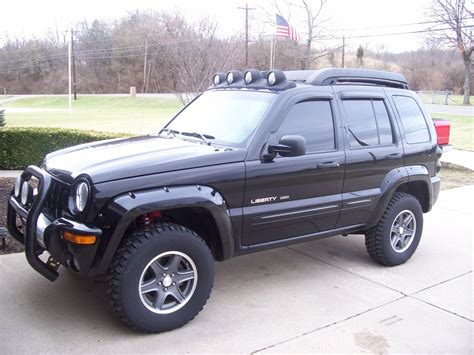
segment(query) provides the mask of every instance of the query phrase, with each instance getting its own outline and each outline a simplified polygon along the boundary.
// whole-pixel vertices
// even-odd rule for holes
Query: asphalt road
[[[0,256],[0,353],[31,353],[50,352],[73,353],[176,352],[289,353],[302,352],[445,353],[473,354],[473,211],[471,202],[474,197],[474,186],[442,192],[432,212],[426,214],[423,238],[413,258],[404,265],[390,268],[379,266],[367,257],[362,236],[337,237],[259,253],[234,259],[217,265],[215,287],[209,303],[196,319],[181,329],[162,334],[144,335],[131,332],[116,318],[108,306],[103,281],[81,281],[63,271],[58,281],[51,283],[33,271],[28,265],[23,255]]]
[[[430,113],[442,113],[446,114],[459,115],[470,116],[474,118],[474,107],[470,106],[463,106],[445,105],[429,104],[425,104],[425,105]]]

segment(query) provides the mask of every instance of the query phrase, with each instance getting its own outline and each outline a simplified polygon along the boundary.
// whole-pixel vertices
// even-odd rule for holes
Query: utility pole
[[[71,67],[72,60],[72,45],[71,40],[70,38],[68,45],[68,105],[69,113],[73,112],[72,111],[72,65]]]
[[[343,41],[342,44],[342,68],[344,68],[345,64],[345,37],[343,34],[342,41]]]
[[[145,41],[145,47],[144,60],[143,79],[143,89],[142,91],[144,94],[147,86],[147,60],[148,44],[148,40],[146,36]]]
[[[245,36],[246,40],[245,41],[246,45],[245,56],[245,65],[247,69],[248,67],[248,52],[249,34],[249,28],[248,23],[249,25],[248,19],[249,11],[252,10],[256,10],[256,8],[250,8],[248,7],[248,3],[246,3],[245,7],[238,7],[238,9],[245,10]]]
[[[77,100],[77,96],[76,79],[76,68],[75,63],[74,44],[74,31],[71,27],[71,51],[72,71],[72,86],[73,90],[74,100]]]

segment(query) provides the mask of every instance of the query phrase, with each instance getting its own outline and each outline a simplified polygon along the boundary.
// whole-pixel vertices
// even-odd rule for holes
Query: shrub
[[[101,140],[122,137],[126,137],[127,135],[116,133],[111,133],[53,128],[41,128],[20,127],[16,128],[0,128],[0,169],[22,169],[29,165],[41,165],[46,154],[64,148],[84,143]]]
[[[5,110],[4,109],[0,109],[0,127],[4,127],[6,124],[5,114]]]

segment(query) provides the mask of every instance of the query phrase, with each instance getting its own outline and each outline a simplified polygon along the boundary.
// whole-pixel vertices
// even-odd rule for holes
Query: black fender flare
[[[429,209],[431,209],[432,203],[432,187],[431,178],[428,170],[425,166],[419,165],[412,166],[409,166],[397,168],[390,171],[385,177],[380,187],[381,193],[376,207],[365,228],[365,230],[369,229],[376,225],[379,220],[382,216],[388,204],[392,198],[395,192],[401,185],[409,182],[418,181],[426,183],[429,195]]]
[[[226,203],[222,195],[212,187],[206,186],[193,185],[191,186],[165,187],[155,189],[126,193],[116,197],[106,205],[103,215],[115,221],[115,228],[111,234],[103,255],[93,274],[101,274],[105,272],[109,266],[130,224],[135,218],[148,212],[159,211],[173,208],[188,207],[200,207],[206,209],[213,217],[219,232],[220,241],[222,246],[222,261],[233,257],[235,251],[231,220]]]

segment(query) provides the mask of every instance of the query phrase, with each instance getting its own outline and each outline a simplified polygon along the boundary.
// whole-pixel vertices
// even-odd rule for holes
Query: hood
[[[170,139],[157,136],[144,136],[125,139],[118,139],[95,142],[76,146],[57,151],[47,155],[43,167],[51,174],[66,182],[71,182],[80,175],[87,175],[95,183],[121,179],[137,176],[155,174],[163,172],[236,162],[244,160],[245,154],[245,149],[224,149],[179,139]]]

